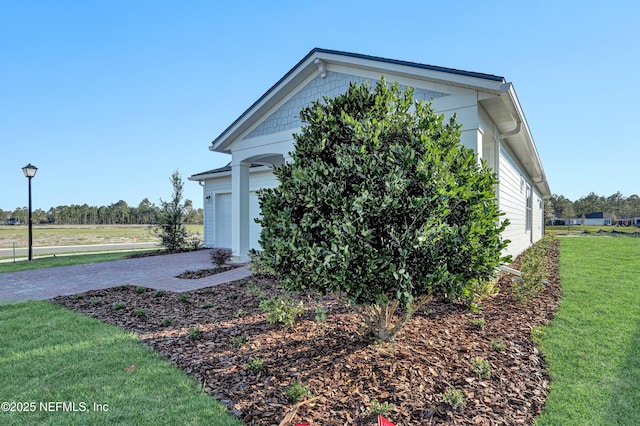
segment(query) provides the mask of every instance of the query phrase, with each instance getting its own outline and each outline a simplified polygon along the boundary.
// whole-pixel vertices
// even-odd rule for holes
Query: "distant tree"
[[[460,128],[453,119],[447,124],[425,103],[414,101],[411,88],[402,92],[396,83],[389,88],[383,80],[370,90],[367,85],[351,85],[345,94],[315,102],[300,113],[306,125],[295,137],[294,161],[275,168],[274,173],[281,183],[277,188],[263,190],[260,195],[262,262],[277,276],[284,287],[292,291],[316,290],[324,294],[331,293],[347,303],[357,305],[373,336],[383,341],[390,341],[417,309],[434,295],[445,295],[454,299],[461,297],[469,286],[493,277],[496,267],[507,259],[500,254],[507,244],[500,236],[507,222],[500,223],[495,194],[497,178],[489,168],[479,164],[476,153],[460,144]],[[402,306],[404,313],[399,319],[393,315]]]
[[[139,204],[136,210],[136,222],[139,224],[151,224],[156,222],[157,215],[158,213],[158,209],[148,198],[144,198]]]
[[[544,207],[545,223],[548,223],[552,221],[555,217],[555,213],[551,197],[545,197],[544,200]]]
[[[629,208],[629,216],[634,217],[640,217],[640,198],[638,195],[634,194],[634,195],[629,196],[627,200]]]
[[[564,195],[553,194],[550,199],[550,202],[552,206],[554,213],[561,215],[568,225],[575,216],[575,212],[573,204],[570,200],[563,196]]]
[[[161,243],[168,251],[182,251],[187,247],[188,243],[187,239],[188,235],[184,223],[186,208],[182,202],[183,194],[183,181],[177,169],[172,175],[170,179],[173,188],[173,192],[170,201],[166,201],[160,200],[161,206],[158,215],[158,224],[157,233],[161,239]]]
[[[604,212],[606,209],[606,201],[604,197],[591,192],[586,196],[580,198],[574,202],[575,214],[578,216],[595,212]]]

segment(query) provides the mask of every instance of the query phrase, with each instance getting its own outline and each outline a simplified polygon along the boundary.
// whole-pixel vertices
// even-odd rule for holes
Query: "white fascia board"
[[[232,172],[230,171],[226,171],[224,172],[220,172],[202,175],[197,178],[192,177],[194,176],[189,177],[188,180],[197,181],[205,181],[210,179],[214,179],[226,177],[230,177]],[[257,167],[249,167],[249,174],[254,173],[271,170],[269,166],[261,166]]]
[[[266,147],[273,144],[288,141],[293,141],[293,134],[300,133],[302,127],[297,127],[274,133],[258,136],[251,138],[238,140],[234,145],[234,151],[260,147],[262,146]]]

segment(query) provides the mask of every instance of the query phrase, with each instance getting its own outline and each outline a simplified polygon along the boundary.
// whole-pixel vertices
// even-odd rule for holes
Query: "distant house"
[[[531,133],[512,83],[499,76],[346,52],[315,48],[310,52],[255,102],[210,144],[209,151],[228,154],[231,158],[228,166],[194,174],[188,178],[203,185],[205,246],[231,248],[235,261],[246,261],[249,248],[259,249],[260,225],[253,220],[260,215],[257,190],[278,185],[271,167],[290,161],[294,145],[293,135],[301,130],[300,110],[322,96],[333,97],[346,92],[351,82],[358,84],[369,82],[373,87],[383,74],[387,82],[398,82],[401,87],[413,87],[415,100],[432,101],[434,110],[448,118],[455,114],[462,127],[461,143],[477,152],[477,156],[497,173],[499,182],[496,192],[500,209],[511,223],[502,236],[510,241],[508,253],[516,256],[544,235],[544,197],[552,195]]]
[[[581,219],[573,217],[569,218],[565,217],[562,213],[554,212],[553,216],[547,223],[547,225],[554,226],[560,226],[577,225],[581,223]]]
[[[601,212],[590,213],[585,215],[582,224],[584,225],[607,226],[613,225],[613,216],[611,213]]]
[[[634,222],[634,218],[628,217],[624,217],[620,216],[622,217],[616,217],[614,221],[614,225],[619,226],[632,226]]]

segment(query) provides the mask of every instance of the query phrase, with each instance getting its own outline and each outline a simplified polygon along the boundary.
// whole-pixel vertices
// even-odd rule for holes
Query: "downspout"
[[[497,149],[498,157],[500,152],[500,143],[508,137],[515,136],[521,131],[522,123],[516,111],[515,117],[511,114],[512,118],[515,118],[516,122],[516,126],[513,130],[501,133],[498,135],[497,140],[498,144]],[[500,265],[498,269],[501,271],[509,273],[518,277],[522,276],[521,272],[515,269],[508,267],[504,265]],[[511,83],[506,83],[501,86],[501,90],[508,93],[511,88]]]

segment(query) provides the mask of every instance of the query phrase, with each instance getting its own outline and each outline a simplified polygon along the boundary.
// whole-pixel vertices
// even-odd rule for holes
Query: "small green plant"
[[[189,338],[193,340],[198,340],[202,338],[202,331],[200,328],[196,327],[193,327],[189,329]]]
[[[147,309],[139,308],[135,310],[134,314],[139,317],[146,317],[147,313]]]
[[[468,306],[471,311],[475,313],[480,314],[481,312],[482,305],[480,302],[476,301],[471,301]]]
[[[120,310],[125,308],[126,306],[127,305],[123,302],[115,302],[113,305],[113,309],[116,310]]]
[[[72,299],[77,300],[85,298],[83,294],[74,294],[72,297]]]
[[[216,265],[216,267],[221,267],[225,265],[225,263],[231,259],[232,253],[231,249],[225,248],[215,248],[210,251],[210,256],[212,263]]]
[[[136,293],[141,294],[146,292],[147,290],[147,288],[142,286],[138,286],[137,288],[136,286]]]
[[[304,305],[303,301],[297,302],[288,296],[274,296],[259,303],[260,308],[267,313],[267,321],[271,324],[279,323],[286,327],[292,326],[296,322],[296,317],[304,312]]]
[[[459,411],[463,409],[466,404],[466,401],[463,392],[460,390],[449,387],[444,393],[442,397],[443,401],[451,405],[455,410]]]
[[[235,292],[232,292],[228,294],[229,299],[234,300],[238,298],[240,296],[239,293]]]
[[[265,361],[260,358],[250,358],[248,362],[245,365],[246,369],[254,373],[261,373],[265,371]]]
[[[167,327],[173,324],[173,320],[174,321],[172,317],[165,317],[162,322],[163,327]]]
[[[181,294],[177,296],[177,300],[180,302],[188,302],[188,296],[185,294]]]
[[[243,334],[243,335],[235,337],[232,338],[232,340],[234,347],[239,347],[243,346],[248,343],[249,337],[247,334]]]
[[[259,277],[266,277],[273,276],[273,271],[268,268],[264,260],[262,251],[258,251],[252,248],[248,253],[249,259],[248,265],[248,269],[252,272],[254,276]]]
[[[480,329],[480,330],[484,328],[486,324],[486,321],[482,319],[474,319],[476,318],[472,319],[471,318],[470,322],[473,327],[473,328]]]
[[[394,405],[386,402],[382,403],[379,402],[374,398],[369,405],[368,410],[367,409],[369,415],[387,415],[395,409]]]
[[[491,344],[492,348],[498,352],[502,353],[505,349],[505,346],[502,338],[496,338],[498,339],[493,339],[491,340]]]
[[[264,294],[262,290],[255,284],[252,283],[247,286],[247,290],[246,291],[250,294],[254,295],[258,297],[258,299],[264,299]]]
[[[165,295],[167,293],[163,290],[158,290],[154,292],[154,297],[161,297]]]
[[[315,321],[318,322],[323,322],[327,320],[327,311],[322,306],[318,305],[316,305],[314,310],[315,314]]]
[[[90,300],[90,304],[93,305],[97,305],[101,303],[101,298],[99,297],[92,297]]]
[[[306,386],[300,382],[295,382],[287,388],[285,392],[285,396],[289,401],[293,402],[297,402],[301,400],[310,393],[309,392]]]
[[[546,236],[522,254],[520,262],[520,271],[523,276],[514,278],[512,282],[511,290],[518,301],[525,303],[541,294],[545,287],[545,279],[548,274],[546,257],[554,237]]]
[[[422,307],[421,310],[424,314],[424,315],[428,316],[432,315],[435,311],[433,309],[425,307]]]
[[[128,289],[130,287],[127,285],[121,285],[117,288],[121,291],[124,291]]]
[[[203,293],[206,294],[211,294],[213,293],[213,289],[211,288],[207,288],[203,290]]]
[[[245,316],[247,312],[242,309],[239,309],[235,311],[233,316],[235,317],[233,318],[240,318]]]
[[[484,280],[471,280],[465,287],[463,291],[462,299],[471,310],[475,312],[479,312],[480,304],[481,300],[497,293],[498,289],[496,285],[496,281],[491,279],[486,279]]]
[[[211,302],[205,302],[202,306],[202,308],[207,309],[209,309],[213,307],[215,305]]]
[[[198,250],[202,242],[201,234],[198,232],[187,232],[187,245],[190,246],[191,250]]]
[[[474,358],[472,361],[471,371],[475,374],[481,379],[487,379],[491,377],[492,371],[492,367],[490,363],[486,360],[479,358]]]

